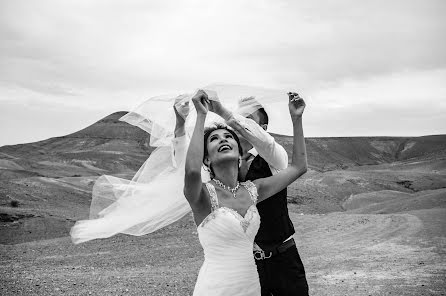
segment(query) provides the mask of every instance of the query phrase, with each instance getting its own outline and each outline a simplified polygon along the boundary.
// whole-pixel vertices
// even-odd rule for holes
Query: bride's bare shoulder
[[[197,201],[194,205],[191,204],[194,220],[197,226],[201,224],[201,223],[212,211],[212,207],[211,196],[209,190],[213,190],[209,188],[211,186],[205,185],[208,183],[202,183],[202,189],[200,193],[200,196]]]

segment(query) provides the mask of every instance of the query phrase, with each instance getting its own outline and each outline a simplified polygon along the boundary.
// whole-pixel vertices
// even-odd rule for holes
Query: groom
[[[292,236],[295,232],[294,228],[289,216],[287,205],[287,188],[257,205],[261,220],[260,228],[255,239],[254,253],[260,280],[262,296],[271,295],[308,295],[308,286],[305,275],[305,271],[294,240]],[[267,114],[262,105],[256,101],[254,97],[249,97],[239,101],[239,106],[250,106],[249,112],[241,112],[246,118],[232,114],[218,102],[212,101],[210,110],[222,116],[232,128],[236,130],[246,141],[242,141],[243,150],[247,151],[242,158],[239,176],[240,180],[253,180],[268,177],[288,166],[288,157],[284,148],[274,140],[272,136],[266,132],[269,120]],[[292,98],[299,97],[298,93],[287,93]]]

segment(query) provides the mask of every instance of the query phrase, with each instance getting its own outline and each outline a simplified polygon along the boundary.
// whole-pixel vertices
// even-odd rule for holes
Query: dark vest
[[[259,230],[255,238],[255,242],[263,249],[270,248],[279,244],[295,233],[293,225],[289,217],[287,205],[287,190],[286,188],[265,200],[257,204],[257,207],[261,218],[261,222]],[[252,162],[245,179],[248,180],[255,180],[261,178],[272,176],[270,168],[267,162],[259,155],[257,155]]]

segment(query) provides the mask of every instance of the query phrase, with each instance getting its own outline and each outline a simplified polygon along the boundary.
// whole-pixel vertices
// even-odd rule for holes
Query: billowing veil
[[[185,119],[186,136],[174,138],[175,119],[174,106],[179,110],[193,97],[193,93],[174,96],[168,95],[150,98],[120,119],[121,120],[138,127],[150,134],[150,145],[156,148],[135,175],[132,180],[128,180],[108,175],[101,176],[95,183],[93,189],[89,220],[77,221],[70,232],[73,243],[80,243],[94,239],[111,237],[116,234],[121,233],[139,236],[153,232],[178,220],[191,211],[190,207],[183,194],[184,178],[184,166],[189,140],[195,124],[196,112],[191,101],[189,105],[190,112]],[[248,115],[259,108],[264,107],[269,117],[268,131],[277,133],[290,135],[292,131],[292,125],[289,116],[283,116],[288,113],[286,91],[272,90],[254,87],[215,84],[200,88],[205,90],[210,100],[219,100],[224,106],[235,114]],[[217,115],[208,111],[206,126],[216,121],[224,121]],[[202,178],[204,182],[209,178],[203,170]]]

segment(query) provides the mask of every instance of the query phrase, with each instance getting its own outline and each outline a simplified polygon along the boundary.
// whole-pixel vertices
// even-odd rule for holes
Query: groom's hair
[[[233,130],[226,125],[221,123],[214,123],[212,126],[205,128],[204,133],[204,148],[203,161],[208,156],[207,141],[211,133],[216,130],[220,129],[224,129],[228,131],[233,136],[237,143],[239,151],[239,155],[243,155],[243,149],[240,142],[239,138]]]
[[[260,125],[264,125],[264,124],[268,125],[269,121],[268,115],[263,106],[255,97],[256,96],[248,96],[250,97],[245,97],[239,100],[238,103],[238,110],[243,110],[247,106],[255,107],[259,108],[255,111],[250,114],[252,114],[256,113],[257,114],[258,114],[259,119],[259,123]],[[249,114],[244,114],[246,118]]]
[[[270,123],[269,122],[269,120],[268,115],[264,108],[262,107],[255,111],[256,112],[258,112],[259,118],[259,124],[261,125]]]

